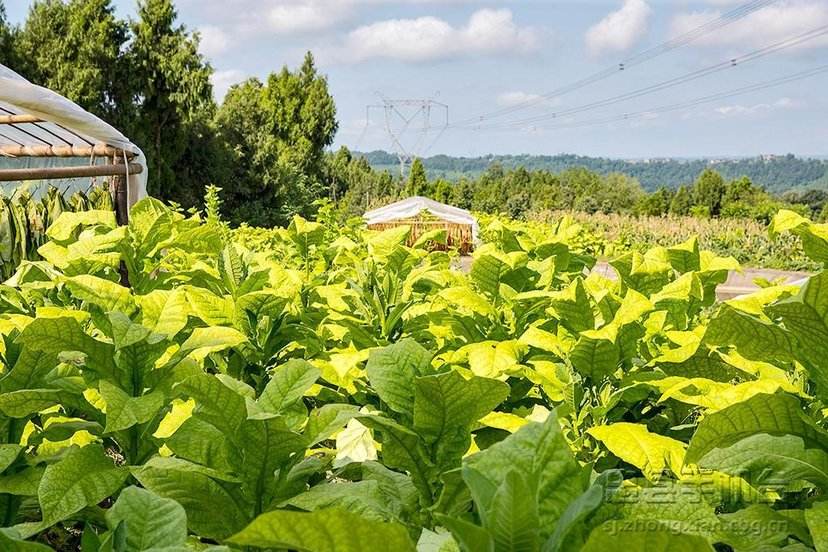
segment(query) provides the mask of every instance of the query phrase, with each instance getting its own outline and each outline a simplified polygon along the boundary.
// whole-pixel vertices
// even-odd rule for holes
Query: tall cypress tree
[[[296,213],[308,216],[313,214],[313,200],[330,195],[331,180],[327,177],[324,163],[326,149],[333,141],[337,128],[335,103],[328,90],[327,79],[317,72],[312,55],[308,52],[301,67],[293,71],[285,67],[280,71],[272,73],[264,83],[254,78],[231,88],[217,114],[216,120],[226,151],[234,158],[229,163],[233,188],[225,188],[228,212],[235,221],[247,220],[260,225],[285,224]]]
[[[66,3],[59,0],[38,0],[31,7],[26,21],[14,40],[14,69],[37,84],[47,87],[69,98],[84,108],[108,121],[116,124],[129,107],[128,83],[124,81],[125,71],[122,49],[128,40],[128,25],[116,17],[111,0],[72,0]]]
[[[14,63],[14,49],[13,45],[14,31],[7,21],[5,6],[2,0],[0,0],[0,64],[1,64],[11,67]]]
[[[212,68],[198,51],[198,36],[176,22],[177,14],[170,0],[140,0],[138,6],[138,19],[132,22],[133,40],[128,56],[131,69],[131,80],[137,102],[135,123],[131,130],[147,156],[150,171],[149,180],[149,194],[168,199],[178,199],[189,196],[194,186],[200,190],[205,183],[186,181],[183,177],[188,169],[186,161],[198,144],[191,139],[211,116],[215,108],[210,80]]]
[[[424,166],[421,160],[418,158],[413,161],[410,172],[406,190],[407,195],[412,196],[424,196],[428,195],[428,191],[429,185]]]

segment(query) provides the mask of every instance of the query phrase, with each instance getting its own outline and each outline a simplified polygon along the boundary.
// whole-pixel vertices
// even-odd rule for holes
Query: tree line
[[[694,180],[675,189],[663,187],[648,193],[634,177],[620,173],[600,174],[584,167],[574,167],[558,172],[543,170],[529,170],[523,167],[508,169],[494,162],[479,177],[462,177],[453,181],[443,177],[429,179],[423,161],[414,160],[407,180],[395,180],[387,173],[374,170],[365,158],[342,149],[336,154],[340,167],[346,167],[349,175],[362,174],[359,178],[347,177],[349,186],[341,198],[340,207],[347,215],[356,215],[368,208],[413,195],[425,196],[470,210],[491,213],[503,213],[514,218],[526,218],[535,213],[551,210],[573,210],[591,213],[613,213],[654,216],[669,215],[731,218],[748,218],[767,223],[780,208],[789,208],[820,219],[828,218],[828,193],[822,190],[792,191],[780,196],[769,192],[745,176],[728,180],[715,170],[708,168],[702,170]]]
[[[811,187],[828,188],[828,159],[799,158],[792,154],[733,159],[658,159],[636,160],[612,159],[568,154],[546,155],[489,155],[477,157],[459,157],[444,155],[435,155],[422,160],[431,176],[453,178],[479,176],[494,162],[508,169],[521,167],[531,170],[546,170],[557,173],[573,167],[585,167],[600,174],[621,173],[637,178],[646,191],[653,191],[662,186],[676,189],[681,184],[692,181],[706,168],[713,168],[727,179],[735,179],[746,175],[756,184],[773,193],[782,193],[790,189]],[[362,153],[373,167],[380,169],[390,168],[398,163],[394,155],[384,151]]]

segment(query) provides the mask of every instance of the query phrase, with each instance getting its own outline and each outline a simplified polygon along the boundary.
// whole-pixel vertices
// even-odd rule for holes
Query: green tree
[[[15,31],[8,22],[4,2],[0,0],[0,64],[11,67],[15,65],[14,46]]]
[[[333,142],[338,126],[334,99],[329,92],[327,78],[317,72],[313,55],[307,51],[302,65],[297,72],[291,72],[286,66],[278,73],[271,74],[262,93],[263,108],[267,116],[268,128],[276,139],[280,154],[280,162],[293,166],[315,184],[321,184],[322,180],[324,152]]]
[[[59,0],[38,0],[31,6],[26,22],[16,37],[14,43],[16,70],[32,81],[62,94],[93,113],[114,124],[122,122],[130,104],[128,73],[122,51],[128,40],[128,25],[117,18],[111,0],[71,0],[66,3]]]
[[[726,188],[725,182],[721,175],[714,170],[707,168],[700,174],[693,187],[693,195],[694,205],[705,208],[710,215],[714,217],[720,215],[723,200]]]
[[[195,182],[184,179],[193,156],[192,147],[204,147],[203,141],[191,139],[203,130],[215,107],[210,82],[212,68],[198,52],[198,37],[176,22],[177,14],[170,0],[140,0],[138,4],[138,19],[132,22],[133,38],[128,56],[134,94],[137,99],[135,122],[129,130],[147,155],[149,170],[149,194],[168,199],[178,199],[191,193],[201,196],[206,182]]]
[[[326,176],[327,186],[330,192],[330,197],[334,202],[348,192],[350,182],[348,176],[350,166],[353,160],[353,157],[350,151],[346,146],[342,146],[337,152],[328,156],[326,164]]]
[[[265,84],[254,78],[231,88],[216,115],[216,123],[225,149],[231,155],[229,179],[234,185],[225,187],[227,208],[232,220],[264,225],[285,224],[296,213],[308,216],[313,214],[313,202],[317,199],[342,192],[331,190],[331,186],[342,186],[347,176],[335,170],[336,179],[331,179],[331,167],[325,164],[325,149],[332,143],[337,129],[335,103],[328,90],[327,79],[317,73],[312,55],[308,53],[301,68],[294,72],[285,67],[278,73],[271,74]],[[340,170],[351,165],[342,157]]]
[[[754,186],[750,178],[746,176],[742,176],[741,178],[733,180],[727,184],[723,198],[723,205],[731,203],[748,201],[752,199],[758,194],[763,191]]]
[[[466,178],[462,178],[459,183],[455,184],[451,200],[451,203],[456,206],[467,210],[472,208],[474,200],[475,190],[473,183]]]
[[[435,183],[433,187],[433,199],[442,203],[451,204],[453,193],[453,187],[452,183],[444,178],[439,178]]]
[[[673,215],[685,216],[690,214],[690,211],[693,206],[693,200],[692,195],[687,186],[682,185],[678,188],[671,201],[669,211]]]
[[[406,188],[406,194],[409,196],[424,196],[428,195],[429,185],[423,162],[418,158],[413,161],[410,171]]]
[[[660,216],[669,212],[673,196],[673,192],[667,188],[662,186],[654,192],[643,197],[639,202],[638,210],[640,214],[651,216]]]

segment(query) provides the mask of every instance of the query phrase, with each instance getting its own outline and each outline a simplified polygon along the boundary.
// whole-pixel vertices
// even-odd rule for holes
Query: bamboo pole
[[[125,152],[128,159],[134,158],[135,154],[101,143],[92,146],[82,145],[63,145],[59,146],[41,145],[24,146],[16,145],[4,145],[0,146],[0,156],[15,157],[79,157],[86,158],[94,156],[105,157],[123,157]]]
[[[131,169],[129,172],[125,171],[114,176],[111,180],[112,191],[115,207],[117,224],[125,226],[128,222],[128,189],[127,174],[132,174]],[[114,161],[116,167],[123,168],[127,166],[131,167],[135,164],[125,165],[123,159],[116,158]]]
[[[31,115],[25,114],[21,114],[17,115],[11,114],[13,115],[0,115],[0,124],[11,124],[32,123],[45,122],[44,120],[38,117]]]
[[[0,182],[73,178],[78,178],[102,176],[125,176],[128,170],[128,174],[137,174],[143,172],[143,165],[130,162],[128,166],[123,164],[97,165],[91,165],[66,167],[12,169],[0,169]]]

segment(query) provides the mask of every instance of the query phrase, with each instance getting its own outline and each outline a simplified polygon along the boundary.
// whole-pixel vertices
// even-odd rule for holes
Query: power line
[[[551,99],[580,89],[672,51],[693,42],[703,36],[733,23],[756,11],[779,1],[780,0],[754,0],[731,10],[714,19],[670,40],[638,53],[623,60],[616,65],[597,72],[589,76],[539,96],[502,109],[458,121],[454,126],[460,126],[506,115],[543,103]]]
[[[804,33],[761,48],[744,55],[697,70],[693,72],[626,93],[599,100],[571,108],[518,120],[507,121],[485,125],[466,125],[476,130],[487,130],[520,126],[577,114],[626,101],[674,87],[759,59],[780,51],[797,46],[809,41],[828,34],[828,25],[823,25]],[[459,126],[453,125],[454,129]]]
[[[535,128],[546,130],[566,129],[600,125],[640,118],[655,114],[665,113],[694,107],[705,104],[779,86],[811,77],[828,72],[828,65],[824,65],[812,69],[792,74],[775,79],[700,97],[681,102],[604,118],[573,122]],[[500,131],[514,130],[503,128]]]

